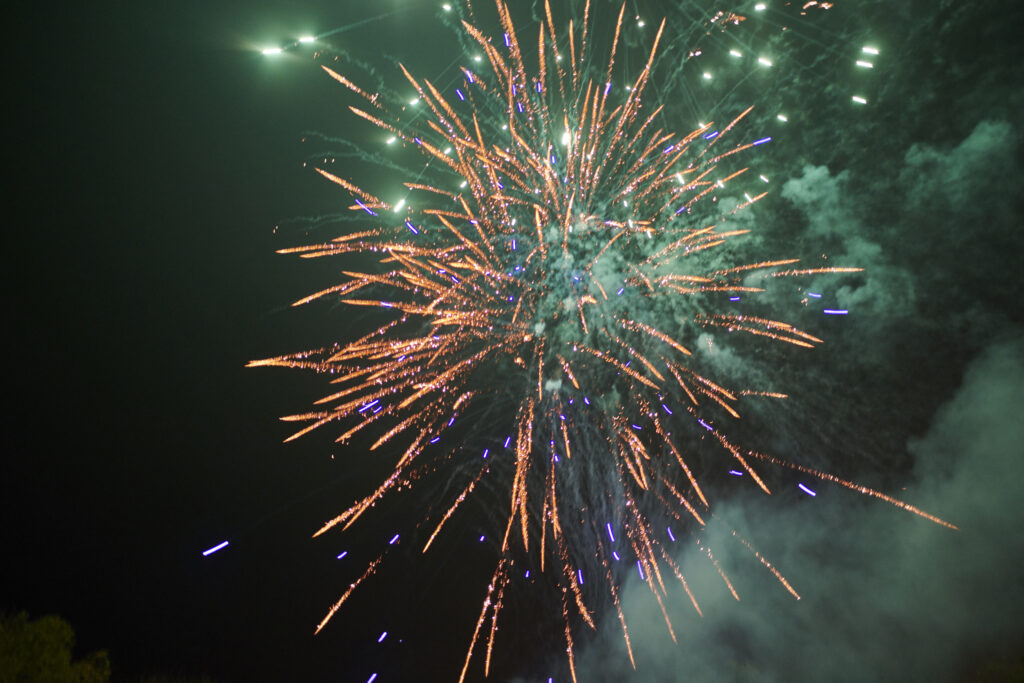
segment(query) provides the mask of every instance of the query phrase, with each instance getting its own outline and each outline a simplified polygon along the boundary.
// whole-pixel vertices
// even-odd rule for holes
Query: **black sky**
[[[398,80],[386,52],[431,75],[454,58],[457,46],[439,20],[438,4],[398,0],[340,2],[181,3],[20,7],[7,30],[8,104],[7,286],[11,299],[6,458],[0,479],[2,573],[0,609],[60,614],[73,623],[83,649],[109,648],[119,682],[160,671],[210,675],[220,681],[364,681],[378,668],[393,680],[453,680],[480,593],[474,554],[388,568],[342,622],[313,639],[312,628],[354,575],[333,562],[340,550],[369,551],[381,530],[402,526],[401,516],[382,519],[360,536],[313,542],[309,535],[379,475],[374,465],[318,436],[284,448],[278,416],[305,408],[321,387],[314,377],[243,369],[247,360],[309,347],[332,338],[337,310],[287,310],[289,303],[332,279],[332,265],[301,263],[273,253],[304,238],[296,218],[335,212],[343,199],[302,167],[312,144],[300,142],[309,129],[342,139],[356,130],[337,86],[297,52],[269,62],[256,48],[386,15],[331,39]],[[856,327],[829,330],[837,385],[849,394],[819,400],[828,428],[818,435],[799,423],[764,439],[777,448],[846,441],[871,482],[907,487],[944,516],[960,515],[971,562],[894,511],[836,497],[823,501],[812,532],[795,508],[785,507],[759,537],[802,579],[815,606],[859,581],[874,598],[835,627],[819,650],[862,665],[849,679],[954,680],[975,661],[1019,648],[1022,595],[1015,562],[1024,558],[1018,531],[1021,503],[1006,490],[1020,476],[1021,342],[1021,46],[1010,28],[1024,20],[1014,3],[873,3],[837,2],[826,33],[801,24],[802,80],[766,89],[783,104],[793,91],[813,100],[791,117],[807,124],[806,133],[782,132],[788,187],[774,191],[775,219],[800,249],[820,242],[870,269],[867,282],[836,297],[866,313]],[[705,620],[678,649],[651,634],[638,596],[637,638],[646,654],[637,680],[673,680],[693,657],[721,658],[693,668],[711,681],[747,661],[767,680],[780,680],[784,646],[821,627],[789,602],[758,598]],[[807,55],[876,35],[885,45],[869,115],[816,116],[850,109],[833,62]],[[937,674],[916,649],[894,668],[895,652],[874,640],[894,633],[928,642],[934,622],[955,623],[935,637],[948,655]],[[624,680],[623,659],[605,661],[616,641],[603,631],[580,665],[596,680]],[[731,512],[739,519],[760,518],[760,503],[738,500]],[[841,528],[846,540],[827,555],[805,537],[789,545],[800,529],[830,548]],[[811,662],[799,670],[810,681],[835,673]],[[908,609],[883,609],[903,585]],[[205,559],[200,551],[227,538],[232,546]],[[906,572],[937,588],[913,592]],[[652,17],[675,3],[639,3]],[[896,626],[879,631],[879,611]],[[896,561],[869,564],[876,554]]]

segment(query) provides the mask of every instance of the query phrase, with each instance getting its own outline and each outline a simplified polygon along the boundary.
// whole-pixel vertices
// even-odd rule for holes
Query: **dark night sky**
[[[255,48],[379,17],[330,40],[372,62],[393,84],[399,77],[384,52],[431,76],[458,54],[436,3],[401,0],[170,4],[20,8],[8,31],[8,151],[7,288],[13,301],[6,455],[0,481],[2,572],[0,610],[61,614],[73,624],[83,649],[108,648],[118,682],[157,672],[207,674],[219,681],[367,681],[436,680],[455,680],[486,576],[474,552],[388,568],[328,631],[313,639],[312,628],[355,574],[332,559],[342,549],[365,551],[419,508],[410,506],[347,538],[309,539],[321,522],[343,509],[383,470],[321,436],[282,446],[287,431],[275,417],[301,410],[319,393],[319,381],[299,374],[244,369],[246,361],[330,341],[344,314],[333,307],[291,310],[288,303],[332,280],[334,269],[273,254],[305,239],[293,218],[330,213],[345,200],[304,168],[303,130],[344,138],[356,129],[338,87],[298,52],[268,61]],[[738,679],[735,661],[753,662],[756,680],[783,680],[787,658],[800,659],[789,679],[954,680],[977,661],[1021,649],[1024,595],[1017,569],[1024,553],[1018,529],[1024,371],[1021,290],[1022,47],[1011,28],[1024,22],[1015,2],[839,2],[824,25],[806,24],[790,45],[805,65],[765,92],[790,106],[792,129],[780,133],[779,176],[792,179],[758,215],[769,224],[792,222],[787,238],[800,250],[825,243],[872,273],[859,290],[837,292],[838,302],[866,314],[828,332],[827,357],[841,366],[817,403],[830,429],[764,435],[765,447],[830,446],[856,453],[868,482],[909,488],[916,502],[962,525],[955,542],[886,506],[826,494],[817,509],[738,498],[728,509],[807,593],[799,605],[757,592],[737,610],[709,588],[704,621],[682,615],[679,647],[665,637],[657,608],[638,595],[628,608],[641,661],[636,680]],[[874,39],[884,45],[868,114],[831,113],[850,110],[835,59],[807,56]],[[614,629],[603,629],[579,655],[583,680],[627,680]],[[637,0],[645,15],[672,14],[675,3]],[[200,551],[226,538],[233,545],[208,559]],[[510,668],[504,675],[546,676],[544,670]],[[737,575],[759,585],[737,558]]]

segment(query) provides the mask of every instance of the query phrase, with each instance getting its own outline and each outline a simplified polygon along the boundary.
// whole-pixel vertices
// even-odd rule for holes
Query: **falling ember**
[[[608,55],[594,55],[588,2],[582,23],[570,24],[567,36],[557,29],[546,1],[534,55],[527,55],[505,1],[495,0],[502,33],[493,40],[471,22],[462,26],[491,68],[460,71],[459,82],[441,89],[400,67],[415,93],[415,116],[408,116],[409,97],[388,107],[378,93],[368,93],[326,66],[327,73],[366,102],[351,111],[425,157],[432,171],[407,180],[405,196],[393,204],[324,169],[319,174],[345,191],[364,228],[325,242],[281,250],[307,259],[353,253],[378,262],[364,271],[345,270],[346,281],[296,302],[329,297],[345,305],[375,309],[388,322],[336,345],[249,362],[249,366],[304,368],[330,376],[331,391],[309,411],[281,419],[302,424],[290,440],[330,424],[343,445],[368,434],[370,451],[388,445],[397,453],[392,471],[378,487],[319,529],[347,528],[391,493],[431,476],[445,477],[453,493],[422,522],[431,528],[423,553],[474,488],[508,495],[490,502],[503,527],[487,534],[500,556],[488,582],[460,677],[463,681],[476,654],[488,672],[506,592],[515,589],[516,559],[532,556],[558,589],[569,670],[575,681],[574,631],[596,626],[590,601],[601,589],[615,606],[632,659],[628,630],[618,597],[631,560],[665,614],[666,578],[678,578],[698,613],[697,600],[660,539],[677,537],[665,522],[679,521],[736,596],[730,580],[698,536],[711,507],[693,458],[723,457],[728,473],[771,493],[753,465],[787,467],[869,494],[944,525],[950,524],[877,491],[734,445],[726,435],[749,402],[786,396],[766,388],[731,388],[715,378],[702,351],[716,333],[740,334],[804,354],[823,340],[782,320],[738,314],[724,300],[752,301],[780,278],[857,273],[853,267],[778,270],[798,260],[754,258],[722,266],[749,231],[729,228],[729,216],[766,196],[751,192],[740,205],[725,210],[725,189],[744,182],[743,153],[772,139],[739,136],[735,128],[750,110],[726,123],[679,134],[668,130],[661,109],[643,102],[666,22],[649,35],[651,50],[634,74],[615,71],[626,6],[622,5]],[[500,434],[477,432],[491,447],[462,449],[456,430],[492,406],[505,418]],[[341,595],[315,630],[320,631],[359,585],[374,574],[383,554]],[[799,595],[777,569],[736,536],[795,598]]]

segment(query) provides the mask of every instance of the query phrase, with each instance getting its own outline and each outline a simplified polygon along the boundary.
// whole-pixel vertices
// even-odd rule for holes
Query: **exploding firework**
[[[397,444],[401,453],[387,479],[316,532],[348,527],[391,493],[435,476],[447,479],[454,494],[424,522],[424,553],[475,490],[486,488],[490,506],[501,511],[500,556],[490,576],[459,679],[464,679],[476,652],[488,672],[502,608],[524,566],[544,572],[556,586],[569,668],[574,679],[574,632],[595,625],[595,606],[613,605],[632,659],[619,590],[628,568],[647,583],[673,631],[665,606],[666,581],[678,580],[699,613],[699,601],[661,539],[688,532],[735,596],[736,592],[699,534],[714,508],[708,458],[771,494],[763,465],[783,466],[887,501],[939,523],[944,521],[872,489],[737,445],[728,430],[750,402],[786,399],[770,388],[726,386],[697,351],[713,331],[809,350],[823,340],[757,307],[757,297],[777,283],[809,276],[857,272],[858,267],[808,266],[793,258],[737,258],[747,230],[734,217],[765,195],[744,193],[741,184],[752,172],[738,162],[769,138],[734,141],[749,109],[719,128],[711,122],[683,135],[666,129],[662,107],[646,108],[644,98],[666,24],[662,21],[642,66],[625,88],[613,88],[625,7],[620,10],[608,50],[597,56],[588,3],[580,24],[560,33],[545,2],[534,51],[527,51],[506,4],[495,1],[502,34],[492,41],[469,15],[462,25],[484,58],[462,70],[456,87],[441,89],[401,67],[421,106],[414,115],[325,66],[326,73],[366,101],[351,111],[426,157],[434,175],[405,182],[414,200],[389,203],[338,174],[316,170],[351,195],[365,226],[322,243],[281,250],[307,259],[353,253],[376,261],[372,269],[344,271],[347,280],[295,302],[299,305],[326,297],[389,315],[388,322],[349,342],[249,363],[309,369],[330,376],[332,390],[310,411],[282,419],[305,424],[289,440],[328,425],[338,426],[342,445],[369,433],[370,451]],[[329,610],[318,632],[384,560],[376,557]],[[798,591],[745,539],[739,539],[795,598]]]

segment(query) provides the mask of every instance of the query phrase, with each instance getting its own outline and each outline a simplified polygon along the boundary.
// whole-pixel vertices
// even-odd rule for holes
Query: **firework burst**
[[[371,270],[345,272],[346,281],[295,302],[301,304],[327,297],[392,314],[387,323],[348,343],[251,362],[250,366],[296,366],[331,375],[332,390],[310,411],[282,419],[305,424],[289,440],[330,424],[340,428],[339,443],[370,433],[370,450],[399,443],[401,454],[386,480],[320,529],[347,528],[390,493],[428,476],[451,477],[456,495],[425,523],[424,552],[482,480],[505,495],[489,503],[503,510],[499,560],[489,580],[459,680],[465,678],[474,653],[482,651],[486,673],[513,567],[536,566],[561,587],[561,616],[569,667],[575,680],[573,634],[579,626],[595,627],[594,607],[604,600],[614,605],[628,647],[630,634],[618,598],[626,563],[648,584],[672,629],[664,603],[667,580],[679,580],[699,613],[700,607],[674,558],[660,545],[666,523],[687,529],[717,569],[713,554],[699,539],[712,510],[710,490],[702,481],[707,455],[694,452],[694,429],[717,442],[716,455],[766,493],[772,490],[759,468],[765,463],[786,467],[875,496],[939,523],[947,523],[885,494],[807,467],[739,447],[727,435],[729,421],[739,419],[745,401],[785,399],[771,390],[728,387],[702,367],[694,346],[712,329],[808,350],[822,339],[768,315],[739,314],[729,300],[755,296],[780,279],[860,270],[852,267],[803,267],[793,258],[732,261],[732,245],[749,230],[732,227],[731,217],[765,195],[727,202],[725,193],[747,173],[735,156],[768,140],[731,143],[742,114],[720,129],[710,124],[683,135],[663,129],[661,107],[646,109],[643,98],[666,23],[661,24],[643,66],[626,88],[612,88],[624,11],[620,9],[609,52],[597,60],[587,4],[582,23],[559,35],[546,2],[534,53],[526,54],[506,4],[496,1],[503,34],[494,41],[469,20],[462,27],[483,53],[487,68],[462,68],[457,86],[444,92],[401,67],[429,115],[404,120],[381,97],[324,66],[329,75],[366,101],[351,111],[423,154],[438,171],[435,182],[406,182],[416,201],[390,204],[349,180],[319,168],[318,173],[350,193],[367,226],[326,242],[282,250],[306,258],[362,253],[378,263]],[[508,435],[478,449],[445,447],[444,436],[473,413],[504,413]],[[318,632],[382,560],[378,556],[327,613]],[[744,539],[740,539],[789,592],[800,597],[783,576]],[[496,426],[477,437],[484,443]]]

